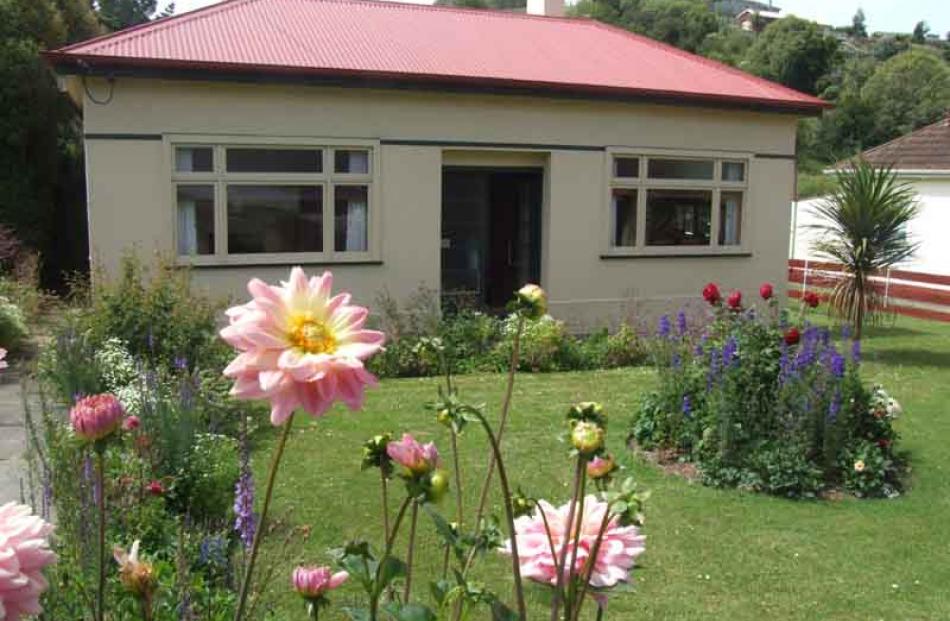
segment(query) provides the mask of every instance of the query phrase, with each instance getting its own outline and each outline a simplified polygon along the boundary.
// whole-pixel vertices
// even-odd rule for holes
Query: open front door
[[[540,233],[543,169],[445,168],[443,175],[442,241],[442,293],[445,298],[467,298],[494,309],[501,309],[517,288],[528,282],[540,282]]]

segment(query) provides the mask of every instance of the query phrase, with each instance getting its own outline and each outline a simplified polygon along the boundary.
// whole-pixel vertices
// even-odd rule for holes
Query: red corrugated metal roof
[[[821,100],[638,35],[591,20],[532,16],[515,13],[357,0],[229,0],[219,4],[63,48],[45,55],[55,65],[85,64],[118,67],[142,67],[323,76],[377,77],[397,80],[527,87],[563,91],[661,97],[697,101],[744,103],[771,108],[814,111],[827,105]]]

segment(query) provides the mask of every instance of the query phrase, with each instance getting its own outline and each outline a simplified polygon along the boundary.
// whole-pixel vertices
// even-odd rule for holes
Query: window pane
[[[368,186],[344,185],[334,186],[335,210],[335,251],[364,252],[368,250],[367,232],[368,228]]]
[[[720,204],[720,222],[719,245],[739,245],[741,242],[741,225],[743,192],[722,192]]]
[[[631,247],[635,245],[636,235],[637,190],[631,189],[613,189],[612,197],[613,247]]]
[[[745,181],[745,164],[742,162],[732,162],[724,161],[722,164],[722,181],[739,182]]]
[[[322,187],[315,186],[228,185],[227,191],[228,233],[228,253],[233,254],[256,253],[319,252],[323,250]]]
[[[668,159],[657,159],[651,158],[648,162],[648,174],[650,178],[665,179],[704,179],[713,180],[714,165],[712,160],[690,160]]]
[[[192,255],[206,255],[214,253],[214,188],[210,185],[179,185],[177,189],[178,254],[183,256]]]
[[[334,155],[335,165],[334,169],[336,173],[361,174],[369,174],[369,151],[365,150],[335,150]]]
[[[710,241],[712,191],[686,190],[649,190],[647,193],[646,240],[647,245],[662,246],[693,245],[708,245]]]
[[[322,151],[318,149],[283,149],[261,148],[233,148],[227,150],[227,172],[242,173],[262,172],[267,173],[322,173]]]
[[[213,172],[213,149],[210,147],[178,147],[175,151],[175,170],[178,172]]]
[[[621,157],[616,157],[614,160],[614,176],[620,178],[635,178],[639,176],[639,158]]]

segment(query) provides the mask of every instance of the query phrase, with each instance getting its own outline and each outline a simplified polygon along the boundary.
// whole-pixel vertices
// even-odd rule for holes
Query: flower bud
[[[134,415],[130,415],[123,421],[122,426],[123,431],[132,431],[140,427],[140,418]]]
[[[511,496],[513,513],[515,517],[519,517],[533,514],[536,502],[535,500],[527,496],[519,490]]]
[[[571,434],[571,442],[573,446],[581,455],[588,456],[593,455],[603,448],[605,434],[603,428],[596,424],[586,421],[579,421],[573,428]]]
[[[330,591],[338,587],[347,580],[349,576],[348,572],[344,571],[333,573],[329,567],[299,566],[292,573],[292,584],[297,593],[309,601],[320,600]]]
[[[135,540],[128,553],[120,547],[116,546],[113,552],[114,558],[119,564],[119,576],[121,582],[128,592],[139,598],[150,597],[157,587],[157,578],[153,566],[148,562],[139,558],[139,540]]]
[[[436,414],[436,419],[438,423],[445,425],[450,425],[452,420],[449,409],[444,408],[438,410]]]
[[[380,468],[387,478],[392,474],[392,464],[386,448],[393,438],[390,433],[383,433],[372,437],[363,444],[361,464],[361,469],[364,470],[371,468]]]
[[[430,473],[434,471],[440,463],[440,457],[434,443],[421,444],[410,434],[404,434],[401,440],[389,442],[386,447],[386,452],[391,459],[405,468],[406,474],[411,478],[417,478]]]
[[[447,492],[449,488],[449,478],[447,473],[443,470],[436,470],[429,476],[429,484],[426,491],[426,500],[430,502],[436,503],[440,502]]]
[[[70,422],[76,436],[87,442],[96,442],[112,435],[120,426],[125,415],[125,411],[117,398],[110,394],[99,394],[80,399],[70,410]]]
[[[609,455],[604,457],[596,456],[587,464],[587,473],[590,478],[596,480],[608,477],[616,468],[616,464],[613,456]]]

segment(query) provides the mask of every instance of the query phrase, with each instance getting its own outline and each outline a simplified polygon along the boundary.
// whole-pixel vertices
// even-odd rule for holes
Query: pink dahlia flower
[[[567,558],[571,558],[575,544],[574,536],[567,544],[567,521],[571,503],[556,508],[542,499],[533,515],[520,517],[515,522],[522,575],[538,582],[555,585],[557,581],[556,564],[560,557],[562,546],[568,545]],[[607,588],[629,580],[629,574],[637,557],[645,551],[645,538],[635,526],[621,526],[618,517],[613,517],[609,521],[595,560],[590,580],[591,588]],[[587,571],[587,564],[592,553],[608,504],[591,495],[586,497],[574,570],[575,576]],[[553,557],[541,510],[550,525],[553,546],[558,554],[557,560]],[[510,555],[510,541],[501,550]]]
[[[82,439],[91,443],[107,437],[115,432],[121,425],[125,416],[124,408],[116,397],[111,394],[99,394],[82,398],[73,406],[70,412],[70,421],[75,434]]]
[[[23,617],[38,615],[43,611],[38,600],[49,584],[41,573],[46,566],[56,561],[56,554],[49,549],[48,538],[54,527],[32,513],[29,507],[10,502],[0,507],[0,619],[7,621],[17,621]]]
[[[223,373],[235,381],[231,394],[242,399],[268,399],[272,405],[271,420],[274,425],[282,425],[298,406],[316,417],[321,416],[337,401],[342,401],[354,411],[362,407],[365,386],[376,384],[376,378],[364,368],[363,362],[381,349],[384,339],[382,332],[363,329],[368,309],[350,304],[351,295],[344,293],[332,296],[332,275],[329,271],[318,277],[308,278],[300,267],[291,269],[290,279],[278,287],[253,278],[247,286],[253,299],[246,304],[230,308],[227,312],[231,324],[220,332],[221,337],[240,352]]]
[[[330,567],[298,566],[292,573],[292,584],[297,593],[307,599],[320,599],[328,592],[337,588],[347,580],[350,575],[345,571],[332,573]]]
[[[411,434],[405,433],[400,441],[391,441],[387,446],[387,455],[395,462],[403,466],[412,475],[423,475],[433,471],[439,466],[440,458],[434,443],[420,444]]]

